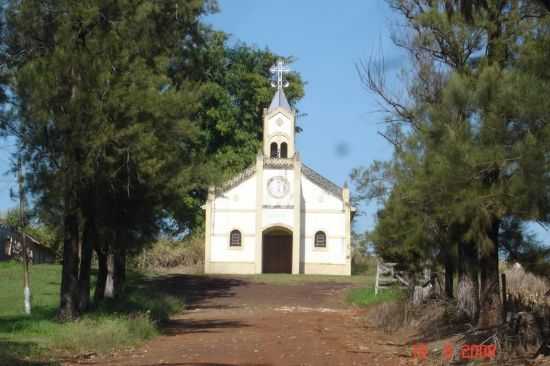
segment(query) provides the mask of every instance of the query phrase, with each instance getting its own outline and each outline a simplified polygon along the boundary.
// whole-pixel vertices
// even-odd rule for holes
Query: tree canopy
[[[392,99],[383,81],[382,70],[367,61],[359,66],[362,81],[386,103],[389,112],[387,137],[395,147],[394,160],[384,164],[378,163],[368,169],[358,169],[353,173],[358,189],[367,197],[381,197],[383,203],[375,230],[370,236],[382,256],[399,260],[411,266],[443,265],[449,278],[447,294],[453,297],[452,276],[458,268],[459,282],[468,278],[474,285],[473,292],[458,296],[479,296],[479,312],[470,313],[483,326],[495,325],[499,317],[499,252],[541,271],[541,259],[545,256],[525,229],[526,223],[537,222],[547,226],[550,221],[550,105],[544,91],[549,89],[548,69],[542,66],[548,54],[550,12],[541,2],[508,0],[469,2],[391,0],[388,4],[404,18],[407,32],[395,36],[396,44],[408,50],[411,57],[410,79],[405,100]]]
[[[200,17],[218,9],[215,1],[204,0],[182,1],[51,1],[8,1],[2,12],[1,48],[5,66],[0,71],[3,134],[17,137],[19,153],[26,167],[27,188],[33,195],[36,210],[46,223],[62,228],[63,246],[63,268],[59,317],[71,320],[90,305],[90,266],[93,250],[98,255],[99,269],[95,298],[98,302],[105,296],[115,296],[124,280],[126,256],[151,242],[161,231],[184,234],[201,229],[201,206],[205,198],[208,185],[221,181],[253,161],[259,145],[262,111],[272,97],[268,79],[269,68],[279,57],[268,50],[261,50],[241,44],[228,45],[228,36],[205,25]],[[294,102],[303,96],[303,84],[297,74],[288,98]]]

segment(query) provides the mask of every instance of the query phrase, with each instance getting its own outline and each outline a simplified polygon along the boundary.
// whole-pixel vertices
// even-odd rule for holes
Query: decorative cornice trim
[[[246,180],[254,175],[256,171],[256,167],[254,163],[240,173],[235,176],[224,183],[220,187],[216,189],[216,195],[218,196],[223,193],[237,186]]]
[[[286,168],[290,169],[293,168],[293,159],[291,158],[265,158],[264,161],[264,167],[267,168],[276,168],[274,169]]]

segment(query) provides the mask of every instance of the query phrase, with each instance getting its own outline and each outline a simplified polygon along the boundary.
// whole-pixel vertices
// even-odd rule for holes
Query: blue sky
[[[297,121],[304,131],[297,137],[297,147],[302,159],[305,163],[336,183],[342,185],[354,167],[367,166],[374,160],[385,160],[391,157],[392,147],[376,132],[383,130],[382,122],[384,117],[375,97],[362,86],[355,65],[361,60],[372,56],[379,57],[382,52],[386,66],[387,79],[395,88],[399,86],[399,71],[407,64],[407,56],[392,43],[390,36],[398,21],[384,0],[349,0],[345,1],[283,0],[276,1],[260,0],[218,0],[221,9],[219,13],[209,16],[206,20],[216,28],[232,34],[232,41],[241,41],[263,48],[268,48],[278,54],[295,57],[297,61],[290,66],[299,73],[306,82],[305,97],[297,106],[301,113],[308,114]],[[356,218],[355,229],[360,230],[373,227],[375,207],[368,207],[365,215]],[[537,225],[531,225],[532,229],[541,239],[550,245],[550,232],[544,230]]]
[[[404,57],[402,51],[393,46],[389,37],[389,27],[392,22],[390,10],[384,0],[335,2],[327,1],[314,1],[220,0],[220,12],[205,19],[216,28],[230,33],[233,41],[243,41],[261,48],[267,48],[280,55],[296,57],[296,61],[290,67],[299,73],[306,82],[305,96],[298,106],[299,112],[307,115],[298,118],[298,124],[304,131],[297,136],[297,148],[304,163],[341,186],[348,177],[352,169],[360,165],[368,165],[374,160],[384,160],[391,157],[391,146],[376,132],[384,127],[380,124],[384,115],[374,112],[379,109],[375,98],[361,85],[355,65],[360,60],[383,52],[386,62],[394,67],[393,72],[397,72]],[[361,229],[372,226],[372,209],[369,214],[356,219],[356,228]]]
[[[390,30],[397,20],[384,0],[352,0],[337,2],[331,1],[297,0],[219,0],[221,11],[204,19],[216,28],[232,34],[232,42],[241,41],[262,48],[268,48],[278,54],[296,57],[296,62],[290,66],[300,73],[306,82],[305,96],[298,106],[300,112],[306,115],[299,118],[298,123],[304,130],[297,138],[298,149],[304,163],[341,186],[355,166],[368,165],[374,160],[384,160],[391,157],[392,147],[376,132],[382,129],[383,114],[378,112],[377,99],[361,85],[355,66],[360,60],[383,53],[387,68],[387,77],[392,84],[399,85],[397,74],[401,68],[406,66],[407,56],[390,41]],[[10,187],[17,191],[14,176],[1,174],[7,171],[11,142],[0,141],[0,210],[15,206],[16,202],[9,198]],[[365,215],[357,218],[355,224],[358,230],[372,227],[374,210],[370,208]],[[534,227],[550,244],[550,234],[535,226]]]

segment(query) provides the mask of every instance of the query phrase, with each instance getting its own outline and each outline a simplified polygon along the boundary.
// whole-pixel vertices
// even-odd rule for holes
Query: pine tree
[[[99,270],[94,299],[99,301],[105,296],[118,296],[124,282],[127,257],[152,241],[160,231],[190,232],[200,225],[200,205],[209,184],[220,181],[248,164],[256,153],[261,133],[261,115],[271,93],[266,77],[276,57],[273,53],[241,45],[228,47],[225,34],[210,30],[201,23],[200,16],[216,8],[213,0],[85,2],[24,0],[9,2],[5,11],[6,27],[2,37],[9,76],[2,85],[10,89],[16,103],[12,110],[17,113],[2,125],[4,133],[15,135],[19,141],[19,149],[30,171],[27,181],[36,201],[36,207],[46,221],[62,227],[64,243],[60,319],[73,319],[90,305],[90,268],[93,251],[98,254]],[[303,95],[303,85],[296,75],[296,81],[288,94],[292,102]]]
[[[62,191],[64,238],[63,269],[59,318],[72,319],[78,315],[79,292],[78,283],[79,272],[78,253],[81,229],[82,205],[88,187],[104,181],[102,187],[121,187],[105,194],[121,195],[123,179],[126,196],[132,196],[135,182],[142,179],[151,191],[158,187],[157,175],[165,179],[165,172],[174,167],[177,152],[183,164],[193,160],[196,129],[189,119],[193,106],[192,82],[179,89],[171,87],[167,72],[182,38],[195,32],[198,18],[210,6],[200,1],[120,2],[26,1],[9,3],[6,12],[6,29],[4,41],[7,47],[8,62],[14,81],[11,87],[18,100],[18,116],[8,128],[17,133],[25,159],[33,168],[32,186],[39,189],[34,193],[45,202]],[[193,175],[188,170],[176,169],[178,175]],[[88,240],[82,251],[89,253]],[[184,151],[173,151],[173,147],[183,147]],[[118,229],[124,233],[127,228],[121,225]],[[81,276],[88,277],[87,268]]]
[[[543,12],[540,18],[523,17],[521,13],[532,9],[532,3],[508,1],[482,2],[468,9],[460,8],[461,2],[395,0],[390,4],[404,16],[410,27],[412,36],[397,42],[410,51],[415,61],[407,104],[390,99],[371,66],[363,69],[364,82],[386,101],[393,113],[392,121],[401,121],[407,128],[396,127],[401,131],[394,142],[397,152],[391,173],[394,185],[375,232],[380,244],[389,233],[399,238],[399,247],[411,248],[410,231],[423,233],[412,247],[417,253],[427,242],[432,250],[424,251],[426,257],[442,261],[456,256],[460,282],[466,279],[473,284],[468,293],[460,293],[458,298],[479,298],[470,314],[483,327],[493,326],[501,322],[498,263],[498,253],[502,250],[503,224],[509,220],[548,222],[548,155],[548,102],[542,100],[539,94],[548,84],[541,69],[534,70],[532,61],[546,54],[541,47],[548,39],[548,14]],[[401,228],[396,222],[407,222]]]

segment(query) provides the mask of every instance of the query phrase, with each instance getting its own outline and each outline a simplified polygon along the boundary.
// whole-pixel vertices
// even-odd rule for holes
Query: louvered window
[[[230,234],[230,246],[233,247],[238,247],[242,245],[242,236],[240,231],[238,230],[232,230]]]
[[[323,231],[319,231],[315,234],[314,243],[315,247],[320,248],[325,248],[326,246],[326,235]]]

